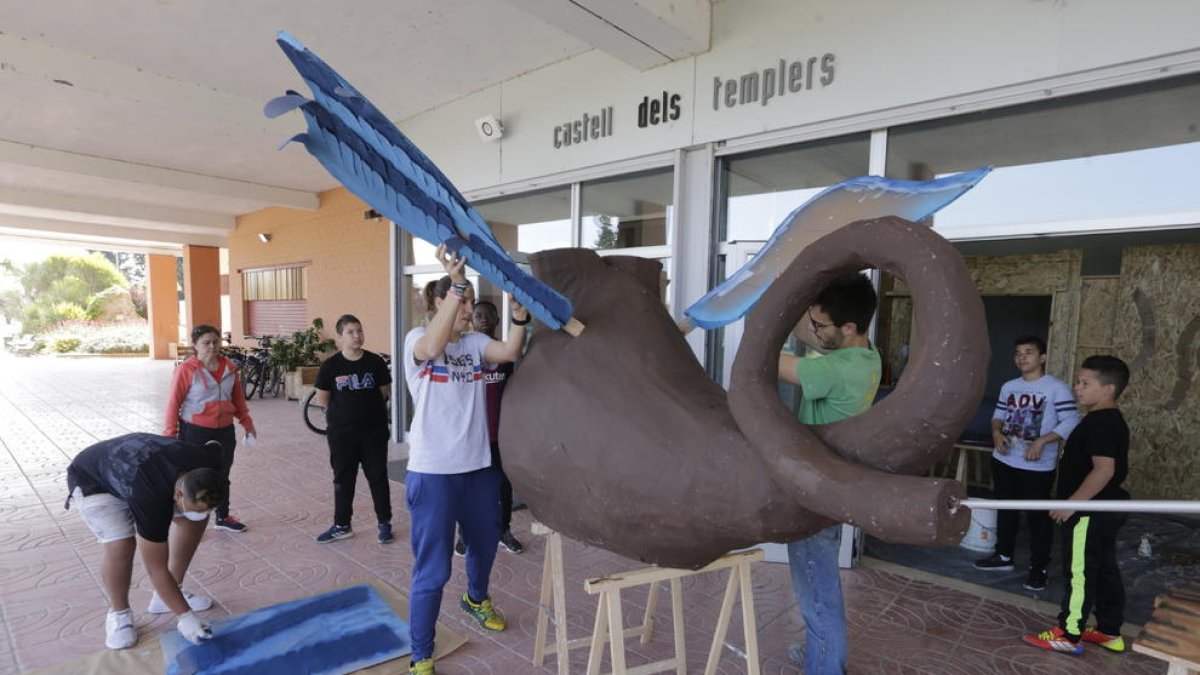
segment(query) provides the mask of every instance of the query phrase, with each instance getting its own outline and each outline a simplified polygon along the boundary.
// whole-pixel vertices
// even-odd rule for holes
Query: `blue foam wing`
[[[521,269],[503,249],[483,219],[438,167],[354,87],[292,36],[281,30],[276,41],[313,92],[313,101],[291,92],[266,104],[263,112],[270,118],[299,108],[307,122],[307,131],[294,137],[344,186],[384,216],[421,239],[435,245],[443,244],[465,258],[469,265],[498,286],[511,293],[541,321],[556,330],[571,321],[571,301]]]
[[[198,645],[189,644],[177,631],[169,631],[160,637],[166,675],[190,675],[198,673],[269,675],[337,675],[358,671],[411,653],[409,626],[374,589],[366,585],[359,585],[259,609],[240,616],[220,618],[212,622],[213,638]]]
[[[894,215],[915,222],[926,219],[970,189],[992,170],[990,166],[976,169],[932,181],[911,181],[869,176],[853,178],[828,188],[789,214],[754,258],[730,277],[684,311],[691,324],[706,329],[718,328],[738,320],[748,312],[771,284],[812,240],[812,230]]]

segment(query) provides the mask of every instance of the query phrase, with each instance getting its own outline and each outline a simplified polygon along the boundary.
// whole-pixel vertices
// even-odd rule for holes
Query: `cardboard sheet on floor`
[[[164,657],[158,636],[142,636],[134,648],[117,651],[103,649],[91,655],[36,671],[37,675],[156,675],[164,672]],[[380,580],[374,580],[366,584],[393,609],[398,617],[408,617],[408,599],[402,596],[395,588]],[[437,645],[435,659],[439,659],[453,652],[467,642],[466,638],[456,633],[439,622],[437,629]],[[397,660],[391,660],[355,672],[371,675],[380,675],[397,672]],[[228,621],[236,617],[227,617],[217,621]],[[350,584],[341,588],[349,588],[360,584]],[[264,672],[260,666],[253,672]],[[102,643],[102,634],[96,640]]]

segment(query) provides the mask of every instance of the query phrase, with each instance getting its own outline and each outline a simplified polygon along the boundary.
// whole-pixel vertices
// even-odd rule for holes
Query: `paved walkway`
[[[98,579],[99,548],[75,512],[64,512],[65,468],[76,452],[98,440],[132,431],[159,431],[171,364],[144,360],[27,358],[0,356],[0,675],[36,669],[102,649],[106,604]],[[312,538],[330,524],[332,513],[331,477],[323,440],[302,427],[296,402],[254,400],[251,407],[263,442],[258,450],[239,449],[232,476],[234,513],[250,526],[246,534],[209,531],[197,555],[186,587],[212,595],[217,603],[209,616],[235,614],[361,579],[383,578],[406,594],[411,565],[402,487],[393,483],[397,542],[385,547],[375,542],[369,496],[360,480],[355,522],[364,536],[321,546]],[[1166,667],[1135,654],[1112,655],[1090,647],[1082,659],[1040,652],[1018,642],[1019,634],[1052,625],[1045,606],[1030,609],[870,566],[843,573],[851,632],[851,673],[1163,673]],[[514,529],[529,546],[522,556],[500,552],[493,577],[494,599],[509,618],[510,630],[495,636],[480,634],[458,611],[454,600],[465,589],[465,574],[457,558],[441,619],[469,637],[470,643],[437,666],[441,674],[554,672],[553,661],[540,671],[530,665],[544,542],[530,535],[528,511],[515,517]],[[786,646],[801,639],[803,630],[794,612],[785,565],[763,564],[754,569],[754,586],[764,673],[797,673],[786,661]],[[572,638],[589,633],[595,604],[582,590],[583,579],[633,568],[633,564],[610,553],[567,541],[565,559]],[[723,577],[691,577],[685,584],[689,671],[701,670],[724,585]],[[173,620],[142,613],[151,589],[138,563],[131,597],[142,641],[173,628]],[[660,604],[658,633],[648,645],[631,644],[630,666],[670,655],[670,610]],[[720,673],[745,672],[731,648],[722,659]],[[646,595],[627,592],[626,617],[636,616]],[[735,616],[729,632],[734,647],[740,646],[741,623]],[[587,654],[576,651],[571,670],[582,672]]]

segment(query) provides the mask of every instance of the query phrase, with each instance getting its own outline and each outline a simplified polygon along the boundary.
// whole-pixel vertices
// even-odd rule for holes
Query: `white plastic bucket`
[[[971,509],[971,525],[960,543],[960,547],[974,551],[988,553],[993,552],[995,548],[996,538],[997,511],[992,509]]]

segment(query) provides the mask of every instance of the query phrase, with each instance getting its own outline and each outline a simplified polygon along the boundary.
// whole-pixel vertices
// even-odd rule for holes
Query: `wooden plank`
[[[686,675],[686,656],[684,620],[682,598],[682,587],[680,578],[672,578],[670,582],[672,601],[672,615],[677,666],[677,675]]]
[[[671,658],[626,669],[622,674],[612,673],[608,675],[648,675],[663,672],[677,668],[676,658]]]
[[[590,636],[570,639],[567,644],[569,651],[578,648],[588,646],[592,643],[593,638]],[[643,629],[642,626],[634,626],[625,629],[624,634],[626,638],[640,637]],[[546,646],[547,651],[554,651],[556,648],[556,643],[552,643]],[[607,636],[603,642],[607,643]]]
[[[622,674],[626,672],[625,653],[624,628],[620,588],[615,588],[605,592],[609,597],[608,604],[610,647],[610,659],[614,674]]]
[[[731,570],[718,617],[706,664],[705,675],[714,675],[719,662],[722,647],[731,617],[732,608],[738,585],[736,570]]]
[[[539,668],[543,665],[546,648],[548,617],[550,610],[552,579],[552,572],[551,547],[548,542],[544,553],[543,570],[536,626],[534,651],[532,660],[534,666]]]
[[[599,595],[589,655],[587,670],[587,675],[599,675],[602,656],[602,647],[607,640],[608,620],[609,615],[607,608],[609,596],[606,592]]]
[[[1173,668],[1177,665],[1200,671],[1200,584],[1188,583],[1173,588],[1156,598],[1154,611],[1133,645],[1133,650],[1171,663]]]
[[[559,675],[567,675],[569,667],[569,648],[568,644],[565,593],[565,584],[563,568],[563,558],[561,536],[556,532],[552,532],[547,539],[547,546],[551,553],[552,591],[554,607],[557,666]]]
[[[757,628],[753,597],[751,570],[749,563],[737,567],[730,571],[731,577],[735,572],[739,575],[747,669],[748,675],[760,675],[760,664],[757,637]]]
[[[590,595],[613,589],[620,589],[667,580],[675,578],[733,567],[740,564],[758,562],[763,559],[764,553],[760,548],[730,553],[702,568],[697,570],[655,567],[645,568],[629,572],[585,580],[585,589]]]
[[[655,622],[656,613],[659,593],[659,585],[657,582],[650,585],[648,599],[643,617],[643,621],[640,639],[641,644],[646,644],[650,641]]]

